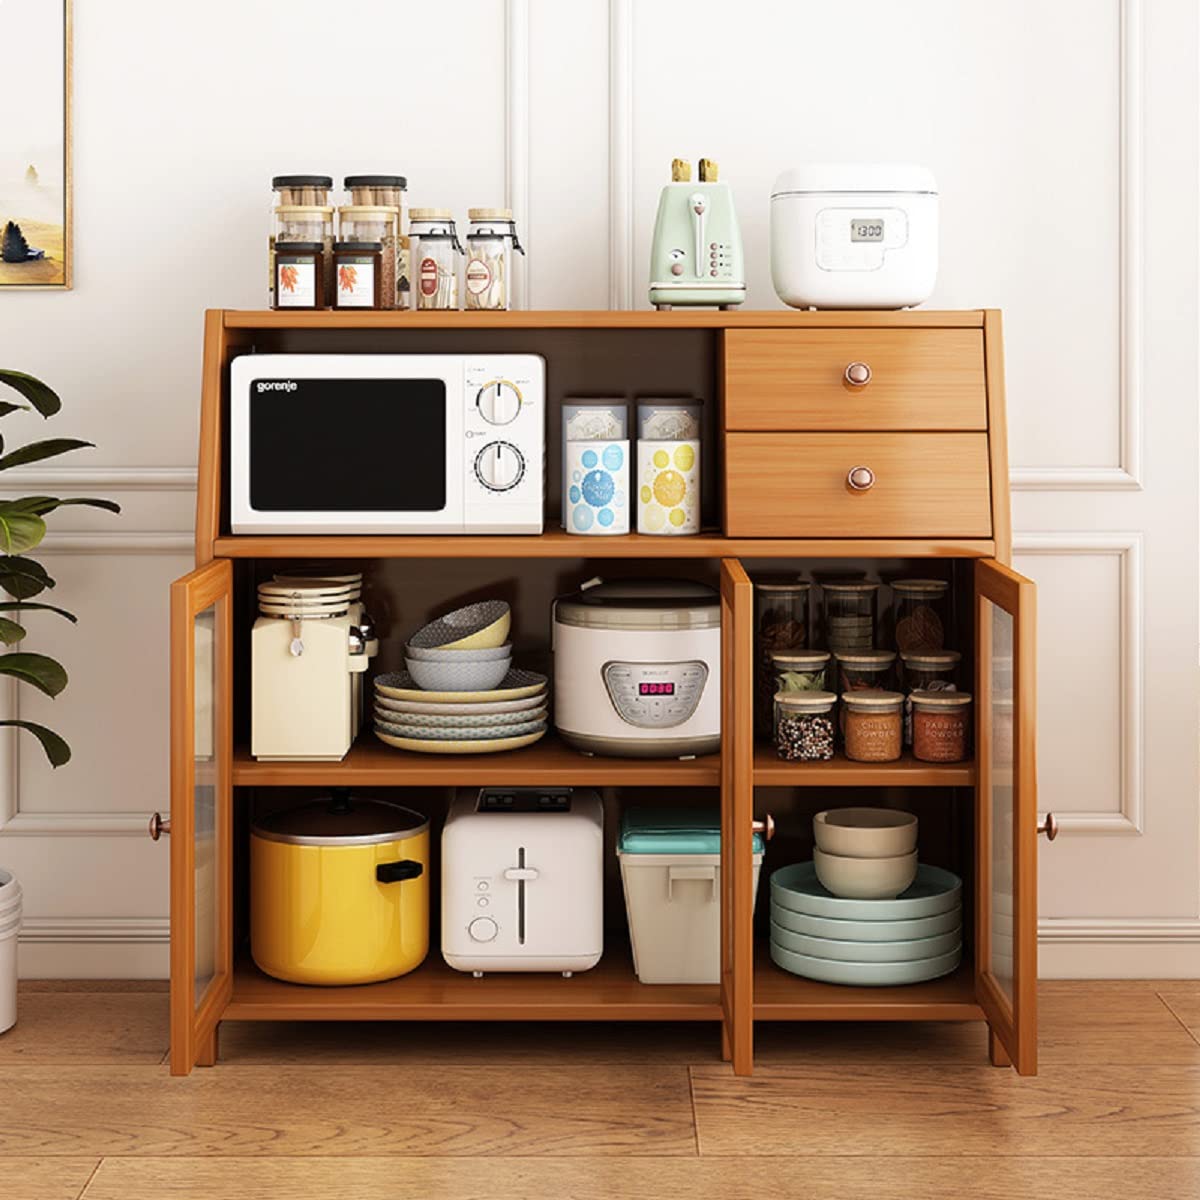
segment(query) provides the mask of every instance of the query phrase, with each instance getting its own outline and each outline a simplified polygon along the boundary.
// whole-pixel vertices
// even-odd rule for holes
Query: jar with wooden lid
[[[512,274],[513,253],[526,254],[518,239],[511,208],[472,208],[468,210],[469,226],[465,275],[465,309],[470,310],[508,310],[512,302]]]
[[[835,737],[832,711],[837,697],[832,693],[822,691],[800,692],[780,691],[774,697],[773,740],[779,757],[787,761],[828,761],[834,757]]]
[[[837,669],[837,685],[839,691],[879,690],[889,688],[892,682],[893,669],[897,656],[891,650],[871,650],[835,654]]]
[[[455,310],[459,307],[458,290],[458,257],[465,253],[457,235],[456,224],[449,209],[413,208],[410,212],[410,253],[416,297],[415,308],[419,310]]]
[[[377,241],[337,241],[333,249],[336,273],[335,309],[376,309],[381,307],[382,282],[384,278],[383,261],[385,257],[383,245]]]
[[[381,244],[380,301],[376,307],[392,309],[397,307],[398,286],[397,282],[398,240],[400,209],[394,206],[343,206],[338,209],[339,223],[338,238],[340,242],[377,242]]]
[[[896,692],[881,690],[846,691],[843,695],[842,719],[845,755],[849,759],[862,762],[885,762],[899,759],[902,751],[901,720],[902,695]]]
[[[324,205],[279,205],[272,211],[272,222],[269,241],[270,281],[270,304],[275,308],[275,289],[277,282],[275,263],[276,246],[280,243],[306,243],[317,242],[322,245],[323,263],[323,278],[326,290],[321,300],[326,307],[332,303],[332,249],[334,237],[334,208]]]
[[[892,581],[891,631],[892,641],[897,651],[902,653],[925,654],[937,653],[945,648],[949,623],[949,581],[933,579],[906,579]]]
[[[276,279],[273,291],[273,307],[281,309],[299,309],[316,310],[325,308],[324,248],[321,242],[277,242],[274,249]]]
[[[961,656],[958,651],[942,651],[937,653],[923,654],[900,653],[900,689],[906,696],[904,715],[904,745],[912,745],[912,713],[911,694],[917,690],[940,691],[957,691],[956,683]]]
[[[770,735],[772,700],[776,688],[771,663],[772,657],[776,651],[802,650],[807,646],[809,582],[794,578],[757,578],[753,581],[756,678],[756,732],[763,737]]]
[[[971,740],[972,696],[964,692],[918,690],[911,694],[912,712],[912,741],[913,757],[926,762],[962,762],[969,757]]]
[[[827,648],[836,654],[867,651],[876,646],[876,609],[877,595],[880,585],[876,582],[861,580],[824,581],[820,584],[823,603],[823,628]]]

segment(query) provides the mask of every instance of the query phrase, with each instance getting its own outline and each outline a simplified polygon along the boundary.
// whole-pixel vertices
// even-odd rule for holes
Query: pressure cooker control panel
[[[902,248],[908,241],[908,219],[904,209],[845,206],[820,209],[815,218],[816,260],[819,269],[831,271],[870,271],[882,268],[887,251]]]
[[[670,728],[684,723],[696,710],[709,674],[708,667],[702,660],[665,663],[612,661],[603,664],[602,674],[609,697],[618,715],[627,723],[642,728]]]

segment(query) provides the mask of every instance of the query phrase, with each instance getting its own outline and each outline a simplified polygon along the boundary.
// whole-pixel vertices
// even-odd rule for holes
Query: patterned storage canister
[[[562,409],[563,431],[562,475],[563,482],[562,525],[569,534],[608,535],[627,534],[630,530],[629,501],[629,450],[627,408],[623,399],[567,400]]]
[[[695,534],[699,532],[701,519],[700,468],[701,451],[700,428],[701,405],[696,402],[665,399],[641,401],[638,406],[639,426],[636,489],[639,533],[659,535]]]

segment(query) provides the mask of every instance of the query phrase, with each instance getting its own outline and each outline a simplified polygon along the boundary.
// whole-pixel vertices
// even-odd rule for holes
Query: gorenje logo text
[[[256,389],[258,394],[270,391],[281,391],[290,393],[296,391],[298,387],[297,382],[290,380],[283,380],[281,381],[256,381]]]

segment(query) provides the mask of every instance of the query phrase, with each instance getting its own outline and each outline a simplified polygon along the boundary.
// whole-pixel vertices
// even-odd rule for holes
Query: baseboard
[[[55,918],[33,917],[24,921],[18,942],[18,973],[21,978],[60,979],[164,979],[169,976],[169,925],[166,918]]]
[[[1044,920],[1039,926],[1039,977],[1044,978],[1078,979],[1200,978],[1200,918],[1173,919],[1108,919]]]

